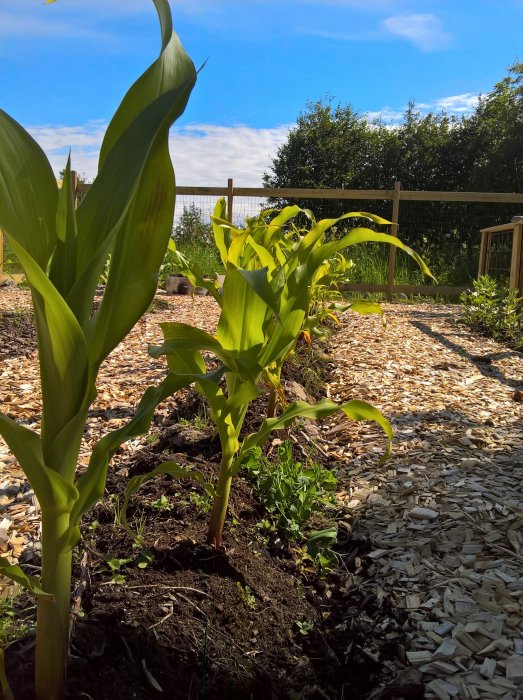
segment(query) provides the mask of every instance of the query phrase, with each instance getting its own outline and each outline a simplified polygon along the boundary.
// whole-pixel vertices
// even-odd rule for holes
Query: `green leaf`
[[[414,251],[403,243],[397,237],[387,234],[381,233],[365,228],[355,228],[341,239],[323,245],[312,253],[310,265],[312,269],[316,269],[324,259],[329,258],[343,248],[365,242],[375,242],[388,243],[397,247],[405,252],[415,260],[424,274],[428,275],[434,279],[432,274],[422,258]]]
[[[38,578],[33,576],[28,575],[17,565],[13,565],[6,559],[0,556],[0,573],[15,582],[34,595],[40,598],[46,598],[53,601],[53,596],[43,590],[40,586],[40,582]]]
[[[181,47],[175,34],[166,44],[166,34],[170,28],[169,4],[163,0],[155,0],[161,18],[164,43],[160,58],[131,89],[110,125],[103,146],[99,173],[77,210],[78,238],[78,260],[77,281],[67,299],[82,326],[86,327],[91,358],[95,366],[119,342],[147,307],[156,289],[158,269],[161,263],[170,237],[174,199],[174,179],[168,151],[168,128],[184,110],[196,78],[194,66]],[[102,265],[110,251],[113,252],[107,288],[98,311],[90,321],[91,308],[90,303]]]
[[[171,12],[168,0],[153,0],[159,17],[161,30],[161,51],[158,58],[138,79],[127,92],[110,122],[104,137],[100,153],[99,171],[101,170],[110,152],[124,132],[143,111],[160,96],[172,90],[173,86],[178,86],[182,84],[189,78],[194,82],[196,73],[193,63],[185,51],[173,29]]]
[[[43,404],[42,431],[42,442],[45,464],[53,466],[60,464],[68,472],[74,473],[81,431],[78,424],[85,422],[87,407],[94,396],[94,389],[91,385],[90,370],[87,358],[85,339],[76,319],[64,300],[36,262],[15,240],[8,236],[11,246],[24,267],[27,279],[33,291],[33,302],[38,340]]]
[[[383,326],[387,325],[386,324],[384,313],[383,309],[378,303],[369,301],[362,300],[358,300],[351,303],[347,308],[355,312],[360,314],[365,315],[377,314],[382,316]]]
[[[262,445],[273,430],[285,428],[292,424],[295,419],[300,417],[317,419],[326,417],[341,410],[350,418],[357,421],[363,420],[376,422],[383,430],[388,437],[389,445],[385,455],[389,455],[390,447],[393,436],[392,428],[389,421],[373,406],[360,400],[355,400],[339,405],[327,399],[325,399],[313,405],[300,401],[290,404],[279,417],[266,419],[260,427],[257,433],[252,433],[245,438],[239,454],[234,463],[233,468],[234,474],[241,468],[245,454],[254,447]]]
[[[58,473],[45,466],[40,436],[4,415],[0,412],[0,434],[17,460],[34,490],[43,511],[51,516],[58,516],[70,511],[78,496],[77,489]]]
[[[56,211],[58,199],[58,190],[53,171],[42,149],[22,127],[4,111],[0,110],[0,208],[0,228],[14,241],[25,250],[42,270],[46,271],[57,241],[56,230]]]
[[[279,302],[268,280],[268,268],[264,267],[262,269],[248,270],[238,269],[239,273],[247,283],[272,311],[277,320],[279,317]]]
[[[241,271],[229,265],[223,287],[223,293],[222,312],[219,320],[216,337],[225,350],[237,351],[240,355],[245,355],[247,351],[257,351],[263,344],[265,340],[263,328],[266,312],[266,303],[251,284],[256,285],[261,291],[262,283],[260,277],[243,275]]]
[[[58,203],[56,218],[57,245],[52,259],[52,263],[49,272],[49,277],[61,295],[65,297],[74,284],[77,262],[77,248],[76,244],[77,234],[75,210],[71,179],[70,159],[69,155],[64,173],[63,181]]]

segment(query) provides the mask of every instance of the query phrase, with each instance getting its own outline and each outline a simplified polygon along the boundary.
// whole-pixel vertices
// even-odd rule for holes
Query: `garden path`
[[[340,542],[350,572],[347,587],[348,600],[352,588],[365,589],[383,609],[403,609],[403,630],[381,613],[379,627],[369,634],[368,655],[376,653],[372,637],[388,635],[392,644],[401,641],[398,663],[391,669],[401,680],[410,664],[409,681],[423,680],[430,698],[523,698],[523,395],[523,355],[468,331],[459,321],[459,307],[423,304],[386,304],[387,325],[384,329],[379,318],[343,313],[339,330],[330,343],[335,367],[329,389],[332,399],[362,398],[375,404],[393,422],[396,434],[392,456],[384,465],[379,462],[385,446],[382,434],[371,425],[347,423],[338,418],[328,421],[316,440],[340,468]],[[130,415],[146,385],[158,382],[164,375],[164,364],[147,357],[146,344],[161,341],[158,323],[167,320],[189,321],[212,331],[219,311],[210,298],[170,297],[159,294],[154,307],[110,356],[101,370],[98,397],[90,415],[82,459],[85,464],[90,446],[105,426],[117,427]],[[0,410],[35,428],[39,420],[38,373],[32,331],[23,311],[29,309],[29,293],[11,288],[0,288]],[[14,460],[0,440],[0,554],[29,565],[38,546],[38,507]],[[124,445],[116,464],[143,447],[142,439]],[[158,423],[174,409],[174,402],[168,402],[160,409]],[[358,624],[374,624],[360,615]]]
[[[408,634],[398,651],[417,671],[408,671],[404,682],[423,681],[429,698],[523,698],[523,371],[523,355],[470,332],[459,320],[459,308],[453,305],[386,305],[387,327],[383,330],[379,318],[362,319],[346,313],[331,347],[337,366],[330,390],[333,399],[363,398],[377,405],[394,424],[395,437],[392,457],[380,467],[376,454],[380,440],[377,430],[334,422],[323,433],[342,464],[340,502],[354,531],[348,547],[356,566],[351,585],[376,597],[381,610],[404,608],[405,614],[401,632]],[[392,644],[397,636],[393,620],[379,615],[379,627],[370,638],[388,634]]]

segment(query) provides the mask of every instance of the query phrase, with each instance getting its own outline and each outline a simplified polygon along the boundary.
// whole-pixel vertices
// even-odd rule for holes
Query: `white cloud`
[[[263,172],[267,170],[278,146],[285,142],[290,126],[260,129],[240,125],[230,127],[205,124],[192,124],[184,127],[173,128],[171,132],[170,147],[178,184],[188,186],[226,186],[228,178],[233,177],[237,186],[261,186]],[[46,153],[56,174],[65,166],[68,152],[71,147],[72,167],[91,181],[96,175],[99,150],[107,124],[100,121],[95,121],[79,126],[56,126],[48,125],[29,127],[29,131]]]
[[[478,104],[479,96],[472,93],[465,93],[457,95],[441,98],[435,101],[434,106],[437,110],[443,110],[447,112],[460,114],[472,112]]]
[[[412,42],[419,49],[426,52],[438,51],[445,48],[449,45],[451,37],[448,33],[444,31],[441,20],[433,14],[402,14],[389,17],[385,19],[381,22],[381,26],[391,35],[405,39]]]
[[[365,113],[365,115],[369,121],[373,121],[377,119],[381,120],[384,124],[396,124],[400,122],[403,116],[404,111],[399,111],[387,106],[378,111],[372,111]]]
[[[262,173],[269,167],[271,157],[275,155],[277,149],[286,139],[290,127],[282,126],[273,128],[259,129],[241,125],[230,127],[201,124],[172,129],[170,142],[171,152],[179,184],[190,185],[200,185],[225,186],[228,177],[233,177],[237,186],[261,186]]]
[[[425,102],[415,103],[415,110],[422,114],[426,114],[430,112],[439,113],[443,111],[450,115],[460,116],[469,114],[473,112],[478,103],[479,97],[471,93],[464,93],[462,94],[438,98],[431,102]],[[380,119],[384,124],[394,126],[401,122],[407,106],[400,110],[386,106],[377,111],[368,111],[365,115],[369,121]]]

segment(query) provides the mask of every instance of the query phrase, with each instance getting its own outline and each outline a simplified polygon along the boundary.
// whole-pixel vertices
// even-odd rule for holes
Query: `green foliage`
[[[302,526],[306,524],[314,512],[333,505],[333,493],[336,487],[337,480],[333,472],[313,461],[309,461],[304,465],[293,457],[292,443],[287,440],[279,445],[276,462],[272,462],[264,457],[260,448],[254,448],[245,464],[248,477],[253,483],[255,493],[267,511],[269,523],[290,540],[305,538]]]
[[[19,610],[15,599],[11,597],[2,597],[0,600],[0,647],[4,649],[14,641],[28,635],[33,629],[34,625],[26,619],[24,615]]]
[[[209,243],[205,243],[198,239],[197,240],[182,242],[177,244],[177,249],[190,261],[191,265],[199,267],[204,275],[212,279],[218,274],[223,274],[224,270],[215,247]]]
[[[201,270],[203,275],[212,279],[218,274],[223,274],[223,267],[220,261],[217,251],[215,247],[198,239],[193,240],[187,240],[176,244],[176,251],[168,249],[160,269],[159,280],[160,287],[165,287],[166,281],[169,276],[179,274],[185,274],[185,265],[180,262],[180,253],[187,260],[191,267],[196,267]]]
[[[323,573],[327,573],[337,566],[341,559],[334,549],[337,539],[337,526],[332,526],[323,530],[310,533],[306,545],[307,556],[311,561],[316,569]]]
[[[223,270],[218,253],[213,244],[212,229],[210,221],[206,222],[201,210],[193,204],[184,207],[179,220],[173,231],[173,241],[175,245],[169,248],[164,259],[160,272],[160,284],[165,285],[166,278],[170,275],[184,273],[184,266],[180,261],[179,253],[183,255],[189,262],[191,266],[199,269],[204,276],[214,278],[216,274],[222,274]]]
[[[178,222],[174,229],[173,234],[177,247],[198,242],[207,246],[212,245],[213,241],[212,232],[212,227],[209,219],[205,220],[202,212],[194,203],[188,206],[184,206]]]
[[[158,271],[170,237],[175,195],[174,175],[168,149],[169,127],[182,114],[196,79],[195,69],[173,30],[168,0],[153,0],[160,20],[162,45],[159,57],[128,91],[108,127],[101,148],[98,176],[75,211],[68,160],[61,191],[44,152],[25,130],[7,114],[0,110],[0,227],[23,268],[32,293],[40,369],[42,397],[41,431],[34,432],[0,412],[0,433],[31,483],[42,510],[42,573],[40,582],[0,557],[0,570],[39,597],[36,654],[36,700],[61,700],[65,693],[65,669],[70,620],[71,552],[80,539],[79,522],[103,493],[108,462],[123,442],[148,430],[156,405],[181,382],[171,377],[145,393],[131,422],[103,437],[93,448],[87,469],[78,475],[79,453],[90,406],[96,397],[96,379],[100,365],[148,308],[156,289]],[[93,313],[94,294],[108,256],[111,260],[102,301]]]
[[[523,349],[523,299],[516,289],[507,289],[502,287],[492,278],[488,276],[483,276],[473,282],[473,289],[463,293],[461,297],[465,323],[472,328],[505,342],[518,349]]]
[[[262,216],[248,219],[244,230],[232,225],[225,219],[225,202],[220,200],[212,217],[215,241],[226,271],[222,290],[204,278],[201,271],[178,254],[180,262],[185,265],[184,271],[194,285],[206,288],[221,307],[216,336],[183,323],[163,323],[164,344],[150,349],[152,357],[166,356],[173,381],[195,385],[195,390],[207,400],[211,416],[216,426],[222,449],[222,460],[215,490],[208,537],[209,543],[220,546],[232,480],[251,449],[265,442],[273,430],[287,428],[299,417],[320,419],[340,410],[353,420],[370,420],[378,423],[391,442],[392,434],[390,423],[373,407],[363,401],[353,400],[341,405],[325,399],[314,405],[299,401],[283,406],[280,416],[268,409],[268,417],[257,431],[240,440],[243,423],[250,404],[268,385],[281,396],[280,375],[282,363],[294,349],[301,334],[314,328],[319,320],[310,314],[310,288],[315,275],[325,262],[345,248],[368,241],[391,243],[411,255],[426,273],[430,274],[420,257],[395,237],[361,227],[355,228],[338,240],[325,243],[325,232],[340,222],[355,216],[380,224],[384,220],[371,214],[347,213],[338,218],[316,221],[310,212],[303,212],[297,207],[288,207],[280,212],[263,212]],[[158,473],[170,473],[174,476],[191,476],[201,482],[202,475],[171,462],[163,465],[144,477],[137,477],[128,487],[124,511],[131,496],[141,483]],[[288,224],[300,212],[311,221],[311,228],[299,233]],[[375,303],[355,302],[348,307],[363,314],[382,312]],[[221,364],[212,374],[205,375],[206,356],[210,351]]]
[[[247,585],[242,585],[240,581],[236,581],[236,586],[240,593],[242,600],[246,606],[251,609],[255,609],[256,605],[256,599],[252,592],[252,589]]]
[[[349,106],[335,105],[329,100],[308,103],[273,160],[270,170],[263,176],[266,187],[372,189],[390,189],[398,179],[403,189],[416,190],[520,192],[523,179],[523,63],[517,62],[508,69],[508,75],[483,96],[470,115],[459,118],[442,113],[421,114],[413,103],[409,104],[400,123],[393,127],[379,121],[372,123]],[[401,206],[399,237],[421,252],[441,284],[467,282],[474,277],[474,266],[479,245],[477,229],[507,222],[518,211],[508,205],[417,202],[407,202]],[[339,216],[345,203],[325,200],[301,200],[300,207],[320,210],[323,216]],[[383,217],[390,217],[390,202],[377,201],[372,203],[372,210]],[[357,211],[370,204],[355,200],[351,204]],[[399,281],[416,283],[416,279],[401,279],[401,270]],[[379,281],[368,277],[354,281]],[[278,207],[286,204],[288,200],[278,200]]]

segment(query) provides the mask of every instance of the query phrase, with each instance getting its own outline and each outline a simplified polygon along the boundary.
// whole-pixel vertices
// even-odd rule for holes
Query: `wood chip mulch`
[[[326,422],[317,440],[339,467],[341,517],[352,525],[350,546],[365,542],[361,555],[356,556],[350,582],[390,606],[404,610],[406,619],[400,644],[397,631],[381,620],[379,634],[398,642],[398,673],[407,671],[426,686],[426,698],[523,699],[523,370],[523,355],[473,333],[460,322],[459,306],[386,304],[387,328],[376,318],[343,313],[337,334],[330,340],[335,367],[328,393],[336,400],[362,398],[376,405],[393,422],[395,433],[393,452],[387,463],[379,463],[386,441],[373,425],[348,423],[337,417]],[[146,344],[161,342],[160,321],[173,320],[190,322],[212,331],[219,315],[211,298],[158,295],[154,312],[148,313],[101,367],[98,398],[92,409],[81,460],[85,465],[91,445],[104,429],[118,427],[131,413],[146,386],[164,377],[164,364],[148,357]],[[29,564],[39,545],[39,506],[4,443],[0,439],[0,554]],[[30,426],[39,428],[38,364],[27,332],[17,355],[16,338],[0,337],[0,410]],[[28,292],[3,287],[0,291],[0,312],[24,314],[30,308]],[[142,439],[126,444],[115,462],[126,459],[145,445]],[[176,404],[167,402],[160,411],[166,416]]]

